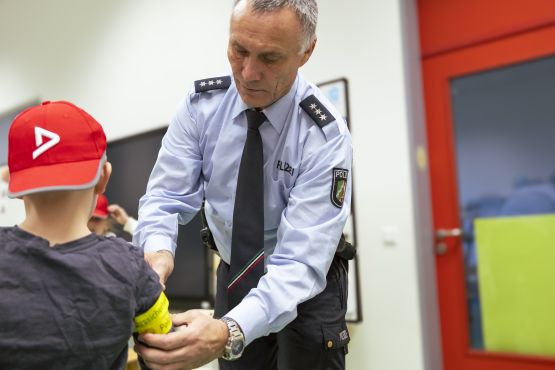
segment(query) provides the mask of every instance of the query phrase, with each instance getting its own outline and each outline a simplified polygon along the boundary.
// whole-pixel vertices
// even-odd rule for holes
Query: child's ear
[[[95,189],[95,194],[100,194],[104,193],[109,179],[112,172],[112,166],[110,162],[106,161],[103,165],[101,174],[99,180],[95,186],[94,191]]]
[[[0,179],[5,182],[8,183],[9,181],[9,169],[7,165],[5,166],[0,167]]]

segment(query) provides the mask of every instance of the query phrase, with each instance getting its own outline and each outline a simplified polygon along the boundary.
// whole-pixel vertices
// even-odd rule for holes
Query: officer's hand
[[[145,259],[152,269],[157,273],[160,278],[160,282],[165,290],[166,287],[165,284],[174,267],[174,260],[173,256],[170,252],[165,250],[154,252],[145,252]]]
[[[228,326],[220,320],[214,319],[201,310],[191,310],[183,313],[172,315],[175,331],[165,335],[155,334],[144,334],[140,335],[135,345],[135,350],[152,370],[177,370],[197,368],[223,355],[224,350],[228,337]],[[141,343],[146,343],[148,347]]]
[[[108,210],[110,214],[110,215],[117,223],[121,225],[125,225],[127,223],[128,219],[128,215],[125,210],[125,209],[120,206],[117,204],[112,204],[108,206]]]

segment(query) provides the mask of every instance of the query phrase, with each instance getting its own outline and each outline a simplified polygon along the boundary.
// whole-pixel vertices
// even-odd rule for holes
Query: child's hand
[[[121,225],[125,225],[127,223],[128,219],[128,215],[125,210],[120,206],[117,204],[112,204],[108,206],[108,212],[109,210],[110,215],[117,223]]]

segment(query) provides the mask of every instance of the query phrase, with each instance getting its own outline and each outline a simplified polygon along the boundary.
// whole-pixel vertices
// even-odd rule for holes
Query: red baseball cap
[[[107,218],[109,214],[108,207],[108,201],[105,195],[101,194],[99,194],[97,198],[96,206],[92,214],[92,217],[96,217],[98,218],[105,219]]]
[[[17,197],[34,193],[59,190],[74,190],[91,188],[98,182],[105,159],[106,145],[106,139],[104,131],[97,121],[82,109],[67,101],[52,102],[46,101],[39,105],[26,109],[17,116],[10,127],[8,142],[8,163],[10,175],[9,188],[9,197]]]

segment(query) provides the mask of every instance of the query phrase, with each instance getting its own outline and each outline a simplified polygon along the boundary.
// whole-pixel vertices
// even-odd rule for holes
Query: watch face
[[[238,355],[242,353],[243,349],[244,346],[243,341],[239,340],[235,341],[234,340],[231,344],[231,351],[233,355]]]

